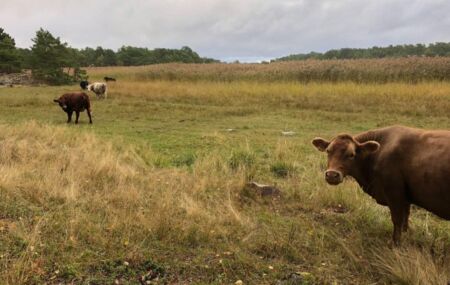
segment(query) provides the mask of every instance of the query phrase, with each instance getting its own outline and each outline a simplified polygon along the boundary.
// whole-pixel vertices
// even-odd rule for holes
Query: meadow
[[[255,69],[252,65],[164,65],[143,67],[92,68],[87,70],[92,81],[106,75],[116,77],[119,81],[109,84],[108,100],[97,100],[92,93],[93,125],[88,125],[86,113],[81,114],[79,125],[65,124],[66,116],[52,100],[65,92],[79,90],[78,86],[26,86],[0,89],[0,284],[232,284],[239,280],[246,284],[446,284],[450,279],[450,224],[421,209],[413,208],[411,216],[411,230],[404,236],[401,248],[393,248],[391,242],[392,226],[387,208],[379,206],[350,179],[336,187],[327,185],[323,178],[326,158],[312,147],[311,140],[318,135],[329,139],[341,132],[354,134],[373,128],[397,124],[433,129],[450,129],[450,82],[441,79],[397,80],[357,82],[350,80],[314,80],[306,82],[288,77],[267,77],[285,65],[259,65],[266,71],[237,80],[243,69]],[[283,192],[279,199],[261,198],[245,186],[249,181],[275,185]],[[293,131],[293,136],[283,136],[281,131]]]

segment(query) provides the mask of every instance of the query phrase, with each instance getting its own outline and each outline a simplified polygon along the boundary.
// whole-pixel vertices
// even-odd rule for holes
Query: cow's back
[[[86,93],[82,92],[78,93],[67,93],[63,95],[66,99],[67,105],[69,105],[71,109],[72,109],[76,111],[83,111],[86,109],[90,109],[90,101],[89,97]]]

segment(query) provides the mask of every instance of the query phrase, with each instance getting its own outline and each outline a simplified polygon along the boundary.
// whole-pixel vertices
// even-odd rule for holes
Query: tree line
[[[442,57],[450,57],[450,43],[440,42],[436,42],[428,45],[422,44],[390,45],[386,47],[379,47],[375,46],[370,48],[351,48],[333,49],[323,53],[315,52],[296,54],[283,57],[273,60],[274,61],[306,60],[311,59],[325,60],[330,59],[368,59],[385,58],[408,57],[412,56],[433,57],[441,56]]]
[[[48,31],[41,28],[36,32],[36,36],[32,40],[33,44],[31,48],[17,48],[15,44],[15,40],[0,27],[0,73],[10,73],[19,72],[24,69],[30,69],[34,79],[51,84],[65,84],[82,79],[86,79],[86,72],[80,67],[97,66],[133,66],[154,64],[175,62],[190,63],[211,63],[220,61],[214,59],[201,57],[189,47],[185,46],[180,49],[175,49],[157,48],[152,50],[147,48],[124,46],[115,51],[111,49],[106,49],[101,47],[93,48],[87,47],[83,49],[78,49],[70,47],[67,43],[62,42],[60,38],[54,36]]]

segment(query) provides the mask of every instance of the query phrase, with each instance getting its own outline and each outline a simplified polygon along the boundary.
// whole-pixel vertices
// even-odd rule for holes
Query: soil
[[[1,74],[0,75],[0,88],[3,87],[13,87],[19,85],[30,85],[34,83],[34,82],[30,73],[26,72],[22,73]]]

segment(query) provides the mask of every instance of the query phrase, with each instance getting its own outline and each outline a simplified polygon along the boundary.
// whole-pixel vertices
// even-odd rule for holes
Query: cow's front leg
[[[72,118],[73,111],[67,111],[67,114],[68,118],[67,123],[70,123]]]
[[[392,221],[394,226],[393,233],[393,241],[395,246],[399,246],[401,242],[401,234],[405,227],[405,222],[406,222],[408,218],[406,214],[410,211],[406,209],[409,208],[409,204],[403,203],[393,203],[389,205],[391,216]]]
[[[76,111],[76,117],[75,124],[79,124],[78,123],[80,112],[79,111]]]
[[[406,197],[404,184],[402,180],[395,178],[402,176],[398,173],[390,173],[390,176],[384,177],[383,182],[383,187],[381,188],[386,201],[389,208],[394,228],[393,231],[393,242],[395,246],[400,246],[402,230],[406,227],[405,223],[408,219],[409,211],[410,204]]]
[[[410,210],[411,204],[407,203],[404,210],[404,218],[402,230],[403,232],[407,232],[409,227],[409,220]]]

